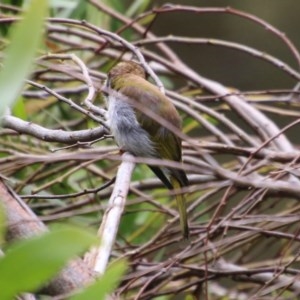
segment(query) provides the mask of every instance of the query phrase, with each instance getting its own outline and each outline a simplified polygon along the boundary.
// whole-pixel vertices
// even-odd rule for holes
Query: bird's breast
[[[114,137],[116,142],[122,151],[127,151],[131,153],[136,156],[147,157],[153,157],[157,156],[155,148],[153,143],[147,131],[143,129],[137,120],[135,112],[132,106],[124,100],[124,96],[117,92],[112,92],[108,97],[108,112],[107,114],[108,124]]]

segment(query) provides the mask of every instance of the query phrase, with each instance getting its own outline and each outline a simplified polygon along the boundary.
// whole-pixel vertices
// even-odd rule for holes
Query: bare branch
[[[99,248],[94,248],[87,254],[86,259],[90,267],[94,269],[97,273],[102,274],[105,272],[112,250],[113,246],[115,242],[118,230],[120,221],[125,205],[129,188],[131,177],[135,164],[132,156],[128,153],[124,153],[122,156],[122,162],[119,167],[115,183],[115,186],[108,203],[108,206],[103,217],[101,225],[98,232],[98,235],[101,241]]]
[[[103,127],[98,127],[98,128],[69,132],[69,131],[50,129],[40,126],[31,122],[24,121],[16,117],[8,115],[5,115],[2,119],[2,124],[4,127],[12,129],[16,131],[21,134],[28,134],[37,138],[44,141],[53,142],[59,142],[67,144],[82,142],[92,141],[101,138],[106,133],[106,129]]]

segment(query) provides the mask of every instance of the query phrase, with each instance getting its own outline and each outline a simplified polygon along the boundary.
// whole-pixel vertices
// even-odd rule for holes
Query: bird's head
[[[146,78],[146,74],[145,71],[142,66],[141,67],[138,63],[131,61],[125,61],[119,63],[111,69],[107,76],[111,79],[117,78],[116,77],[128,74],[135,75],[144,78]]]

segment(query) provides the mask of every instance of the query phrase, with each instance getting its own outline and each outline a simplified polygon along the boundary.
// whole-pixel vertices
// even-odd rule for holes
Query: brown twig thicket
[[[129,263],[129,268],[114,296],[126,299],[152,299],[161,295],[178,296],[181,300],[185,294],[191,294],[197,299],[270,299],[294,299],[300,294],[300,274],[299,269],[300,175],[298,169],[300,153],[296,145],[298,137],[291,138],[287,133],[299,126],[299,90],[296,84],[300,77],[299,71],[278,58],[242,44],[220,40],[171,36],[157,37],[151,31],[151,24],[163,15],[178,12],[184,14],[216,14],[225,14],[242,22],[247,20],[279,39],[300,66],[300,53],[289,39],[277,29],[255,16],[230,8],[204,8],[168,5],[148,11],[135,19],[130,19],[95,1],[90,0],[94,7],[119,24],[118,30],[114,32],[104,30],[86,21],[63,18],[48,18],[46,42],[49,51],[36,59],[34,69],[22,93],[27,113],[27,120],[8,114],[4,117],[0,134],[0,171],[4,182],[11,187],[22,202],[35,213],[26,216],[26,221],[18,223],[21,228],[30,228],[28,217],[46,223],[69,220],[97,228],[103,219],[113,187],[122,191],[123,187],[114,186],[114,177],[122,160],[105,124],[105,105],[102,95],[102,84],[110,67],[119,60],[134,59],[142,63],[152,79],[176,105],[183,119],[183,131],[177,134],[183,139],[183,165],[177,165],[172,162],[131,158],[138,165],[136,173],[128,183],[129,192],[116,239],[107,253],[111,260],[126,257]],[[295,80],[295,87],[285,90],[244,91],[229,89],[223,84],[204,77],[182,61],[179,55],[169,47],[170,43],[230,48],[269,63]],[[191,231],[191,242],[181,241],[178,217],[172,196],[142,163],[168,165],[185,168],[191,185],[185,190]],[[18,18],[9,14],[10,9],[1,5],[3,12],[0,16],[0,24],[13,24]],[[289,122],[283,127],[277,126],[276,118],[288,117]],[[7,211],[16,212],[7,200]],[[163,89],[166,81],[173,89]],[[18,238],[24,238],[27,234],[19,233]],[[14,223],[9,229],[13,236]],[[128,175],[122,173],[120,179]]]

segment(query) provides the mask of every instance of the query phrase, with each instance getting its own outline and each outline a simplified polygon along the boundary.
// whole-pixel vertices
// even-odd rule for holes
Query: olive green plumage
[[[143,157],[151,157],[179,162],[182,160],[181,147],[181,141],[174,133],[163,126],[159,123],[159,119],[164,120],[180,131],[181,129],[181,119],[174,105],[157,87],[146,80],[146,75],[144,70],[141,66],[134,62],[121,62],[111,69],[108,75],[107,84],[109,90],[107,98],[108,106],[108,121],[112,132],[119,147],[124,151],[131,152],[133,155]],[[178,169],[155,166],[149,166],[164,184],[170,189],[176,189],[188,186],[188,180],[184,171]],[[183,194],[177,194],[176,199],[179,212],[182,231],[185,238],[189,237],[189,231],[187,219],[185,200]],[[157,116],[158,120],[149,114],[150,112]]]

